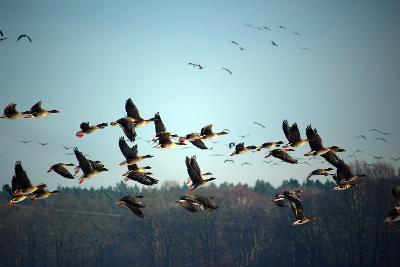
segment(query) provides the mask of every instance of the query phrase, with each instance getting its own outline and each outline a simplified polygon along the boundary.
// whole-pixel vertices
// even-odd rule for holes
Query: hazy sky
[[[59,145],[76,146],[82,151],[103,162],[111,170],[85,182],[83,186],[115,185],[125,170],[117,164],[124,159],[118,147],[118,138],[124,134],[119,127],[110,127],[78,140],[74,135],[82,121],[94,123],[109,122],[124,116],[124,101],[130,97],[136,103],[143,117],[149,118],[159,111],[168,131],[181,134],[197,131],[206,123],[213,123],[215,132],[229,127],[231,134],[218,139],[218,144],[207,143],[213,150],[203,151],[196,148],[187,149],[155,150],[147,142],[137,141],[140,153],[156,155],[141,165],[152,165],[154,177],[162,181],[174,179],[182,182],[187,176],[184,160],[186,155],[197,155],[202,170],[214,172],[217,182],[229,181],[253,184],[256,179],[263,179],[277,186],[283,180],[291,177],[304,178],[312,169],[329,165],[316,163],[322,159],[311,160],[312,166],[283,164],[271,167],[262,162],[265,152],[238,156],[234,165],[222,163],[228,157],[209,157],[217,152],[228,156],[231,152],[224,144],[240,141],[237,135],[251,134],[244,140],[246,145],[257,145],[268,141],[285,140],[281,127],[282,121],[297,122],[304,137],[306,125],[311,124],[317,128],[326,145],[338,145],[348,150],[342,157],[346,157],[358,148],[366,152],[360,158],[372,162],[372,154],[400,158],[399,132],[400,62],[400,1],[308,1],[279,0],[275,1],[189,1],[55,1],[0,1],[0,28],[9,39],[0,43],[0,107],[15,101],[19,110],[29,109],[37,100],[43,100],[43,106],[50,109],[57,108],[61,113],[38,120],[0,120],[0,183],[10,182],[15,161],[20,159],[33,182],[45,182],[51,187],[58,185],[78,185],[77,180],[70,181],[46,172],[49,166],[58,162],[77,162]],[[375,140],[378,134],[367,132],[371,127],[394,133],[387,137],[389,144]],[[137,129],[138,136],[149,140],[154,134],[154,125]],[[32,36],[33,44],[23,40],[17,43],[16,39],[22,32]],[[243,25],[247,23],[256,26],[268,26],[272,31],[260,31]],[[201,63],[206,69],[200,71],[189,66],[188,62]],[[248,50],[242,52],[229,41],[234,40]],[[299,157],[310,149],[306,146],[293,154]],[[353,138],[362,133],[368,137],[368,142]],[[253,120],[267,125],[266,129],[253,125]],[[240,167],[241,162],[252,161],[252,166]],[[36,142],[51,142],[47,147],[40,147]],[[233,76],[222,70],[222,66],[231,69]],[[29,144],[23,145],[19,140],[34,140]],[[271,46],[271,39],[278,43],[279,47]],[[279,29],[277,25],[284,25],[288,30]],[[308,47],[312,51],[303,51],[301,47]],[[303,36],[296,36],[293,31],[299,32]]]

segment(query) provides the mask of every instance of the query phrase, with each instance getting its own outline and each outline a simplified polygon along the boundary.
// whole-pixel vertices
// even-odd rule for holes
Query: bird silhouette
[[[26,34],[22,34],[18,36],[17,41],[17,42],[21,40],[23,38],[27,38],[28,39],[30,43],[32,43],[32,39]]]

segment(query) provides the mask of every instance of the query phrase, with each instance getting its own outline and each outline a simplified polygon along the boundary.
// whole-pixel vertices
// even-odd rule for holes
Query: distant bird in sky
[[[227,72],[231,75],[232,75],[232,73],[230,69],[222,67],[224,68],[221,69]]]
[[[33,141],[29,140],[21,140],[20,142],[24,144],[30,143]]]
[[[266,26],[262,26],[265,30],[269,30],[270,31],[272,29]]]
[[[61,145],[65,150],[69,150],[73,148],[74,147],[68,147],[62,144]]]
[[[300,50],[311,51],[311,49],[307,47],[303,47],[299,49],[302,49]]]
[[[361,135],[356,136],[355,138],[358,139],[363,138],[361,139],[367,140],[367,137],[366,136],[361,134]]]
[[[292,33],[296,35],[299,36],[303,36],[301,34],[295,31],[295,32]]]
[[[379,133],[383,135],[389,135],[393,133],[384,132],[378,129],[374,128],[367,131],[371,132],[375,132]]]
[[[188,64],[193,66],[193,67],[197,68],[201,70],[201,69],[205,69],[204,68],[202,65],[193,63],[191,62],[188,63]]]
[[[283,29],[287,29],[285,26],[279,25],[278,28]]]
[[[225,155],[220,154],[211,154],[210,156],[217,157],[221,157]]]
[[[243,139],[251,135],[249,134],[245,134],[247,135],[239,135],[237,136]]]
[[[231,39],[231,43],[232,43],[238,46],[239,44],[236,42],[232,40]]]
[[[246,51],[246,49],[240,46],[239,49],[242,51]]]
[[[42,146],[45,146],[49,144],[48,142],[44,143],[40,142],[38,144]]]
[[[227,146],[230,148],[228,149],[233,149],[231,148],[235,147],[236,144],[234,142],[230,142]]]
[[[227,162],[234,163],[235,163],[235,161],[230,159],[226,159],[225,161],[224,159],[224,163],[229,163]]]
[[[3,41],[9,39],[6,37],[2,37],[1,39],[0,37],[0,41]]]
[[[3,37],[4,35],[2,31],[0,29],[0,36]]]
[[[89,125],[89,122],[83,122],[80,124],[80,128],[81,130],[75,133],[77,134],[75,134],[78,138],[82,138],[85,134],[89,134],[94,132],[100,129],[103,129],[108,126],[108,123],[102,123],[95,125]]]
[[[272,161],[263,160],[262,162],[266,163],[267,164],[271,163]]]
[[[17,42],[23,38],[27,38],[28,39],[30,43],[32,43],[32,39],[26,34],[22,34],[18,36],[17,41]]]
[[[242,166],[249,165],[249,166],[253,165],[249,162],[245,162],[240,165]]]
[[[374,159],[379,160],[386,158],[384,156],[380,156],[372,155]]]
[[[388,143],[389,142],[385,139],[381,137],[377,137],[379,138],[375,138],[376,140],[386,142],[384,143]]]
[[[274,46],[279,46],[277,43],[271,40],[271,44]]]
[[[264,125],[258,122],[253,122],[254,124],[259,126],[263,128],[266,128]]]

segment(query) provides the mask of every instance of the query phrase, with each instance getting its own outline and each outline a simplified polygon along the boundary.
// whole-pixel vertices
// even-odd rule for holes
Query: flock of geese
[[[140,155],[137,144],[130,146],[127,141],[134,143],[137,136],[136,129],[152,123],[155,127],[155,135],[151,141],[155,143],[154,149],[167,149],[180,146],[185,146],[189,143],[200,149],[208,149],[206,142],[216,139],[229,133],[228,129],[218,132],[214,132],[211,124],[202,127],[199,132],[189,133],[183,136],[167,131],[159,113],[148,119],[142,118],[137,107],[130,98],[125,103],[126,116],[109,123],[113,126],[120,126],[125,136],[119,138],[119,148],[124,158],[119,165],[127,166],[127,170],[123,175],[125,183],[131,180],[146,186],[151,186],[158,183],[157,179],[153,178],[150,166],[142,167],[138,165],[153,155]],[[307,144],[311,150],[303,155],[306,157],[321,157],[333,167],[317,169],[308,174],[307,179],[320,175],[332,177],[336,184],[333,191],[346,190],[357,185],[360,179],[367,175],[353,173],[349,165],[344,162],[337,154],[346,151],[338,146],[325,146],[316,129],[309,124],[306,129],[306,138],[302,138],[296,122],[291,125],[284,119],[282,128],[288,142],[278,141],[267,142],[258,146],[252,145],[247,146],[242,142],[237,144],[229,142],[229,148],[235,150],[229,155],[233,157],[249,152],[261,151],[265,149],[269,150],[265,158],[274,157],[288,164],[297,164],[298,160],[292,157],[289,153]],[[210,172],[202,172],[195,156],[185,158],[188,177],[185,182],[189,188],[188,194],[179,198],[176,203],[191,212],[214,210],[218,208],[214,198],[193,194],[195,190],[216,179],[215,177],[205,178],[214,174]],[[45,199],[60,192],[56,190],[49,191],[45,183],[33,185],[19,160],[15,165],[15,172],[10,185],[5,184],[2,188],[10,193],[9,207],[28,198],[34,201],[38,199]],[[51,166],[47,172],[54,172],[67,179],[75,179],[80,172],[82,172],[78,179],[79,184],[108,170],[101,161],[88,159],[88,155],[83,154],[76,146],[73,150],[78,163],[57,163]],[[274,196],[272,200],[278,207],[291,207],[295,217],[293,225],[300,225],[312,221],[315,217],[305,216],[301,197],[302,189],[284,191]],[[58,113],[60,111],[43,109],[41,100],[24,112],[17,111],[15,103],[11,103],[6,106],[3,114],[0,118],[11,119],[35,119]],[[143,218],[145,214],[140,210],[145,207],[141,200],[143,196],[127,195],[117,201],[115,205],[128,207],[138,217]],[[108,127],[108,123],[91,124],[87,121],[80,124],[80,130],[75,133],[77,138],[81,138]],[[385,221],[389,223],[400,220],[400,185],[396,185],[392,192],[396,202]],[[68,167],[75,167],[72,174],[68,169]],[[252,165],[249,161],[241,165]],[[265,128],[261,123],[253,122],[258,125]],[[72,148],[63,146],[66,150]]]

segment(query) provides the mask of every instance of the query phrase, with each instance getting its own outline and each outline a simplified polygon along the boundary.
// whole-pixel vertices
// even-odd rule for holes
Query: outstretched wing
[[[155,127],[156,135],[163,132],[166,132],[166,127],[164,125],[158,112],[157,112],[154,117],[154,121]]]
[[[93,172],[93,169],[90,163],[82,153],[75,147],[74,150],[74,152],[79,164],[79,166],[83,172],[84,174]]]
[[[15,103],[11,103],[9,104],[5,107],[4,112],[5,115],[14,113],[15,111],[16,113],[16,105]]]
[[[196,139],[192,141],[189,141],[195,146],[198,148],[203,149],[208,149],[208,148],[201,139]]]
[[[197,184],[201,182],[202,180],[201,176],[199,176],[199,174],[198,170],[195,169],[192,164],[193,157],[196,157],[194,156],[193,155],[192,159],[188,157],[186,157],[186,161],[185,159],[188,174],[191,179],[193,183],[193,184]],[[195,160],[196,164],[198,163]]]
[[[80,125],[81,130],[83,130],[84,131],[89,129],[90,128],[89,123],[90,122],[82,122]]]
[[[64,167],[60,166],[60,167],[54,169],[55,172],[63,177],[70,179],[74,179],[74,176]]]
[[[131,204],[127,203],[125,205],[137,216],[140,218],[144,218],[144,215],[140,209],[140,208],[137,207]]]
[[[396,204],[399,208],[400,206],[400,185],[398,184],[396,184],[394,188],[392,190],[393,197],[395,198]]]
[[[201,130],[201,135],[208,135],[212,134],[212,124],[211,124],[204,126]]]
[[[309,141],[309,145],[312,151],[316,151],[321,149],[323,148],[323,144],[321,139],[316,129],[312,129],[312,125],[308,125],[306,129],[306,133],[308,141]],[[331,164],[335,166],[338,164],[339,160],[338,156],[336,154],[329,151],[321,156]]]
[[[128,116],[136,120],[141,119],[139,112],[136,106],[131,99],[132,98],[130,98],[126,100],[125,107],[126,112]]]
[[[287,120],[284,120],[282,124],[283,131],[289,143],[291,142],[290,139],[291,141],[290,134],[290,129],[291,127],[289,125]]]
[[[299,161],[295,159],[285,152],[283,151],[280,152],[273,155],[275,156],[275,157],[280,159],[285,162],[293,164],[297,164],[298,162]]]
[[[28,177],[25,171],[22,166],[21,162],[19,161],[17,161],[15,165],[15,175],[12,180],[12,186],[13,191],[26,188],[32,186],[31,182]],[[14,188],[14,187],[19,187],[15,189]]]
[[[42,103],[42,101],[38,101],[34,106],[33,105],[30,111],[32,113],[34,113],[42,111],[41,105]]]
[[[129,147],[124,138],[125,137],[120,137],[119,142],[119,147],[122,153],[126,159],[132,159],[136,157],[137,155],[137,146],[135,146],[132,148]]]

